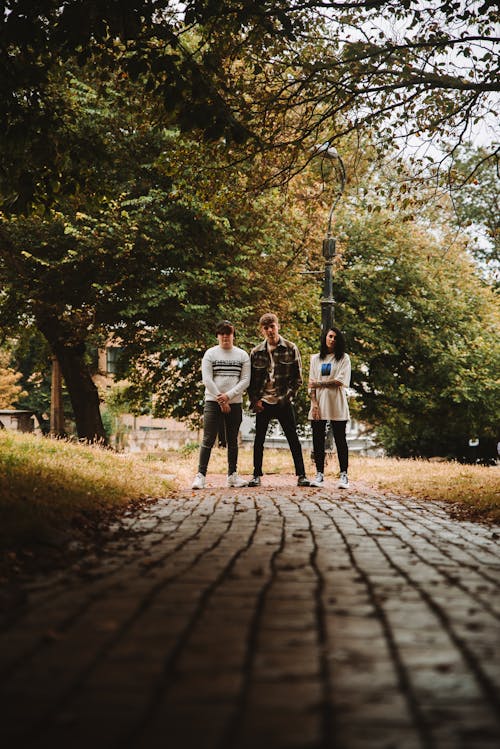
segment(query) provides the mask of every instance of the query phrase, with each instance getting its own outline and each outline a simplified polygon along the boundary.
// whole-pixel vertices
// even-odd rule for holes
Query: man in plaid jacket
[[[256,412],[256,430],[254,444],[254,465],[253,478],[247,486],[254,487],[260,486],[261,482],[264,444],[268,426],[271,420],[277,419],[286,437],[293,457],[298,486],[310,486],[309,482],[306,478],[302,450],[297,433],[295,417],[292,402],[302,382],[302,371],[300,354],[296,345],[279,335],[279,321],[275,313],[266,313],[260,319],[260,328],[265,338],[263,342],[253,348],[250,355],[251,365],[251,377],[248,393],[252,410]]]

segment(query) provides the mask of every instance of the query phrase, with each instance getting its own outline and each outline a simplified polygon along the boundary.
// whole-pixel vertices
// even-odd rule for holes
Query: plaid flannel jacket
[[[275,386],[278,398],[292,401],[302,383],[302,367],[300,354],[296,345],[280,336],[278,346],[273,350]],[[251,406],[262,397],[269,374],[270,365],[267,341],[264,341],[252,349],[250,356],[251,362],[251,379],[248,390]]]

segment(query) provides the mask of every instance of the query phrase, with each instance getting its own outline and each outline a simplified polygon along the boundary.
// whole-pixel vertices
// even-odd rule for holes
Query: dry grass
[[[410,460],[363,458],[354,458],[351,462],[350,476],[354,479],[361,480],[379,490],[385,490],[397,494],[417,497],[422,499],[447,501],[461,506],[463,510],[455,509],[458,513],[473,519],[482,519],[500,522],[500,466],[486,467],[478,465],[466,465],[455,462],[431,462],[424,460]]]
[[[174,488],[174,484],[163,477],[164,465],[128,456],[119,456],[107,450],[58,440],[52,440],[3,430],[0,434],[0,508],[2,519],[0,526],[0,544],[16,545],[50,540],[88,518],[124,507],[131,501],[142,499],[148,496],[163,496]]]
[[[198,448],[166,452],[155,455],[118,455],[110,451],[82,445],[9,432],[0,432],[0,545],[9,547],[47,540],[85,523],[85,519],[120,510],[133,501],[169,495],[174,489],[188,489],[197,468]],[[462,505],[465,516],[500,521],[500,467],[465,466],[455,463],[363,458],[350,456],[350,478],[380,490],[432,500],[444,500]],[[267,449],[264,456],[264,470],[266,474],[293,474],[293,465],[289,451]],[[225,474],[227,465],[225,450],[214,449],[209,467],[209,474]],[[252,472],[252,449],[240,450],[239,473],[248,477]],[[334,457],[327,466],[326,477],[337,476],[337,463]],[[314,474],[314,466],[307,459],[306,464],[308,475]]]

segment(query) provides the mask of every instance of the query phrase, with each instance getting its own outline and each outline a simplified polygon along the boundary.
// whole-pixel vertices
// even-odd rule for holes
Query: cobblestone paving
[[[6,747],[61,747],[76,748],[261,749],[498,749],[500,743],[500,555],[497,528],[451,520],[444,505],[378,495],[357,484],[344,493],[333,486],[322,489],[298,489],[290,479],[288,486],[272,487],[272,477],[266,477],[267,486],[257,489],[187,491],[153,503],[129,520],[131,535],[118,535],[101,556],[67,571],[27,583],[27,598],[2,623],[1,660],[2,744]]]

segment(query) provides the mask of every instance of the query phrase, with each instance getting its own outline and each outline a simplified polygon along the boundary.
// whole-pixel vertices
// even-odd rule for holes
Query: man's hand
[[[230,400],[227,394],[223,393],[220,393],[217,397],[217,402],[219,405],[223,413],[230,413],[231,410],[229,400]]]

